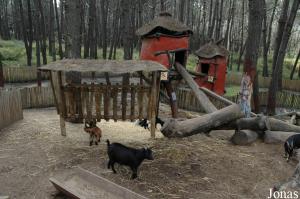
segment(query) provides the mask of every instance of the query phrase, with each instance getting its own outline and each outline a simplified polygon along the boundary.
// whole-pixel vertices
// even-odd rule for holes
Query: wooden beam
[[[151,102],[149,107],[150,111],[150,119],[151,127],[150,125],[151,138],[155,138],[155,133],[156,127],[155,122],[156,124],[157,108],[158,103],[159,85],[160,81],[159,76],[159,72],[153,72],[152,81],[152,86],[150,99],[149,99]]]
[[[211,113],[217,111],[217,109],[211,102],[204,92],[200,90],[198,86],[191,76],[186,70],[180,63],[176,62],[175,65],[177,70],[181,75],[187,83],[192,90],[195,96],[199,103],[205,111],[207,113]]]
[[[49,71],[50,77],[50,81],[53,94],[55,104],[57,111],[58,115],[59,113],[59,106],[56,93],[55,91],[53,79],[52,71]]]
[[[62,73],[60,70],[58,73],[58,80],[60,96],[60,109],[59,107],[60,113],[60,122],[61,134],[62,136],[66,136],[66,129],[65,122],[64,118],[66,117],[66,106],[65,95],[63,90],[62,77]]]

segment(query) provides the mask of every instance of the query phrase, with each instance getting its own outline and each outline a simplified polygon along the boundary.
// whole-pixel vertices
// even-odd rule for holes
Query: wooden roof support
[[[65,120],[64,120],[66,113],[66,106],[65,95],[63,90],[62,77],[62,73],[60,70],[58,73],[58,80],[60,96],[59,108],[60,112],[60,122],[61,134],[62,136],[66,136],[66,131]]]

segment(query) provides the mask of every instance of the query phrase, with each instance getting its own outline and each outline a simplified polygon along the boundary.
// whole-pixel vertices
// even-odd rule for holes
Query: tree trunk
[[[174,119],[168,119],[165,123],[161,130],[164,136],[171,138],[172,137],[185,137],[200,133],[206,133],[224,124],[225,124],[242,117],[243,115],[240,109],[239,105],[234,104],[209,114],[204,115],[200,117],[186,120],[184,121],[178,121]]]
[[[291,70],[290,78],[292,81],[294,74],[295,70],[297,66],[299,58],[300,58],[300,50],[299,48],[298,54],[295,60],[292,71]],[[300,66],[299,67],[300,69]]]
[[[268,29],[268,34],[266,40],[266,48],[264,52],[264,72],[263,72],[265,76],[269,76],[268,65],[268,55],[270,47],[272,34],[272,30],[274,17],[276,9],[278,2],[278,0],[275,0],[271,16]]]
[[[214,106],[206,95],[200,90],[198,86],[193,79],[182,65],[177,62],[175,64],[176,69],[187,83],[189,85],[198,101],[206,113],[211,113],[217,110],[215,106]]]
[[[30,66],[31,64],[31,54],[28,42],[27,32],[26,29],[24,13],[23,9],[23,5],[22,0],[20,0],[18,1],[20,14],[21,19],[22,31],[23,40],[25,47],[27,58],[27,65]]]
[[[59,52],[60,59],[63,59],[62,41],[61,25],[60,25],[59,21],[59,17],[57,5],[57,0],[54,0],[55,14],[56,23],[58,35]],[[63,8],[61,8],[61,12],[63,12]]]
[[[231,139],[232,143],[236,144],[237,145],[249,145],[256,141],[258,137],[259,137],[257,132],[256,131],[248,130],[239,130],[241,131],[236,131],[234,135],[233,135]]]
[[[185,0],[179,0],[179,20],[182,22],[184,22],[185,17],[184,19],[185,14],[184,10],[185,12],[185,4],[186,4]]]
[[[248,37],[246,45],[246,49],[244,60],[244,70],[246,73],[247,71],[250,76],[253,83],[253,94],[254,108],[254,112],[259,112],[258,82],[257,71],[257,63],[260,46],[262,27],[263,12],[262,1],[260,0],[249,0],[249,15],[248,24],[249,22],[248,29]]]
[[[287,19],[289,4],[289,0],[284,0],[283,2],[283,6],[282,6],[280,18],[279,17],[278,23],[277,32],[274,44],[273,57],[272,70],[272,74],[276,73],[275,72],[275,68],[278,56],[279,50],[281,44],[282,38],[286,23]],[[278,88],[279,84],[279,80],[282,80],[278,78],[276,78],[276,82],[274,83],[274,87]],[[276,76],[281,75],[283,74],[281,72],[280,74],[276,74]],[[281,70],[279,68],[277,73]],[[272,77],[274,77],[273,74]]]
[[[103,51],[102,55],[103,59],[106,59],[107,57],[107,19],[108,15],[107,17],[108,11],[108,1],[106,0],[102,0],[101,3],[102,23],[102,43],[103,41],[102,45]]]
[[[28,32],[28,47],[27,62],[28,66],[31,66],[32,65],[31,60],[32,62],[32,53],[33,37],[33,27],[31,6],[30,0],[27,0],[27,7],[28,23],[28,27],[29,31]]]
[[[271,131],[284,131],[295,132],[300,133],[300,126],[293,125],[283,121],[273,118],[269,118],[270,128]]]
[[[40,30],[39,34],[43,35],[42,36],[39,43],[42,54],[43,61],[43,65],[46,65],[47,63],[47,53],[46,36],[46,27],[44,13],[42,5],[41,0],[35,0],[36,4],[35,4],[39,11],[39,15],[40,19],[39,22]]]
[[[165,2],[165,0],[160,0],[160,4],[161,12],[162,12],[166,11]]]
[[[263,71],[262,76],[264,77],[268,77],[269,73],[268,75],[268,58],[267,41],[267,10],[266,3],[267,2],[263,1],[263,17],[264,15],[263,22],[263,33],[262,31],[263,35]],[[272,25],[271,23],[270,25]]]
[[[295,0],[297,1],[294,1],[288,19],[284,28],[281,41],[279,45],[278,55],[276,61],[275,67],[274,67],[271,81],[269,89],[268,101],[267,112],[270,114],[275,114],[276,102],[276,93],[279,86],[278,84],[280,79],[280,76],[282,76],[281,72],[280,74],[280,68],[282,68],[286,51],[291,32],[293,25],[299,6],[299,0]]]
[[[121,23],[122,27],[121,29],[123,30],[122,37],[124,53],[124,60],[128,60],[132,59],[131,53],[130,51],[131,45],[131,41],[132,35],[130,34],[131,24],[130,20],[132,15],[131,14],[132,10],[131,9],[131,5],[132,7],[131,1],[129,2],[125,0],[121,0],[122,17],[123,23]],[[122,104],[123,108],[124,106],[126,107],[122,109],[122,116],[125,117],[125,113],[127,104],[127,88],[123,88],[121,97],[124,104]],[[129,74],[125,74],[124,76],[123,74],[122,84],[125,85],[129,85]]]
[[[55,61],[56,61],[56,57],[55,40],[55,35],[54,30],[55,32],[54,28],[55,24],[54,8],[52,0],[50,0],[50,13],[49,30],[49,54],[52,55],[52,60]]]
[[[89,52],[89,58],[92,59],[97,59],[97,45],[96,28],[96,0],[90,0],[89,3],[89,21],[88,34],[89,46],[88,44]]]
[[[264,137],[264,142],[268,144],[271,144],[284,143],[288,138],[289,137],[296,134],[299,134],[295,132],[279,131],[266,131]]]
[[[66,57],[69,58],[80,58],[81,56],[80,52],[81,52],[80,30],[80,23],[81,19],[80,14],[80,6],[81,8],[80,0],[66,0],[65,3],[65,14],[66,18],[65,33],[64,37],[65,37],[66,52]]]

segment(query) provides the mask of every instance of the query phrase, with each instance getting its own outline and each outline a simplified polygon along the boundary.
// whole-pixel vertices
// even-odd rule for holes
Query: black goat
[[[284,145],[285,153],[286,160],[289,161],[289,160],[292,156],[295,149],[299,149],[300,147],[300,134],[296,134],[291,136],[285,141]]]
[[[144,120],[139,120],[138,123],[139,126],[144,127],[144,129],[149,129],[149,123],[147,119],[142,119]],[[162,120],[158,117],[156,117],[155,125],[157,126],[157,124],[160,124],[162,128],[163,124],[164,126],[164,121]]]
[[[148,148],[136,149],[125,146],[119,143],[112,143],[111,145],[109,140],[107,140],[107,152],[109,157],[108,168],[109,170],[111,166],[113,172],[116,173],[116,171],[113,164],[117,163],[121,165],[125,165],[130,167],[133,173],[132,174],[131,179],[135,179],[137,176],[137,172],[138,168],[144,159],[153,160],[152,151],[152,150]]]

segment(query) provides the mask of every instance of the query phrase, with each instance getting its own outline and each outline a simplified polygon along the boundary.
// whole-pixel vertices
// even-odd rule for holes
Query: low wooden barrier
[[[175,91],[177,99],[178,107],[184,109],[191,111],[200,112],[204,112],[200,105],[189,88],[176,88]],[[279,107],[293,109],[300,109],[300,95],[295,92],[282,91],[277,93],[277,106]],[[267,104],[268,96],[268,92],[260,92],[259,95],[260,102],[260,106],[266,106]],[[210,98],[210,99],[217,109],[220,109],[222,108],[226,105],[214,98]],[[224,97],[234,102],[237,102],[238,98],[238,96],[226,96]],[[166,93],[164,93],[160,98],[162,102],[167,103],[168,103],[168,99],[166,97]]]
[[[19,90],[15,89],[11,90],[0,90],[0,129],[1,129],[19,120],[23,119],[23,112],[22,108],[21,95]]]
[[[21,96],[22,100],[22,107],[25,108],[42,108],[55,106],[53,95],[53,93],[51,87],[31,87],[27,88],[24,88],[20,89]]]
[[[8,83],[29,82],[38,80],[37,79],[37,68],[35,67],[3,67],[3,71],[4,81]],[[48,79],[49,75],[45,73],[41,73],[42,80],[43,79]]]

